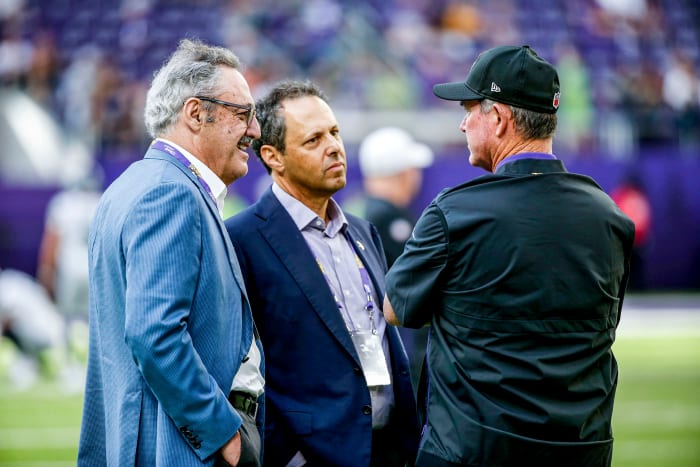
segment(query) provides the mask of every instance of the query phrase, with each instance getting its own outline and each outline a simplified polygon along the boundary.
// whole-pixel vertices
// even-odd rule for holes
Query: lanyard
[[[194,164],[189,161],[180,151],[171,145],[161,140],[156,140],[152,143],[151,148],[163,151],[171,155],[191,171],[195,176],[214,202],[215,206],[217,204],[216,200],[209,186],[202,177],[199,171]]]
[[[353,251],[355,259],[361,278],[363,289],[366,294],[366,303],[364,308],[368,313],[372,334],[377,334],[376,327],[374,321],[374,310],[375,308],[372,295],[371,281],[367,270],[352,246],[348,239],[348,243]],[[354,324],[350,315],[349,311],[344,308],[335,291],[333,293],[333,287],[329,277],[323,266],[317,257],[316,261],[333,295],[334,299],[339,310],[345,310],[349,322],[354,328]],[[355,329],[348,329],[352,331]]]

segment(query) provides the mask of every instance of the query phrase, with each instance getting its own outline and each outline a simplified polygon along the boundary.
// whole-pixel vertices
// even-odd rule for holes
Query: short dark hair
[[[269,175],[272,171],[263,160],[261,156],[260,150],[263,145],[271,145],[281,152],[285,153],[286,122],[279,112],[283,101],[308,96],[315,96],[328,103],[328,98],[318,86],[310,81],[300,81],[286,80],[276,84],[267,94],[256,102],[256,111],[261,130],[261,136],[252,143],[252,148],[265,167]]]

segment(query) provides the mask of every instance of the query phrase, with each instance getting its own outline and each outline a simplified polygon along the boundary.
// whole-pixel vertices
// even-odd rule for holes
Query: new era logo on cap
[[[491,85],[491,91],[494,92],[501,92],[501,88],[494,82],[492,82]]]

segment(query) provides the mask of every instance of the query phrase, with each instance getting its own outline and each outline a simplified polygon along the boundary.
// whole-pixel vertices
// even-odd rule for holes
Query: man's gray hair
[[[516,129],[522,136],[528,139],[544,139],[554,137],[557,124],[557,115],[554,113],[543,113],[530,110],[506,104],[511,109]],[[486,113],[492,110],[495,101],[488,99],[480,100],[481,112]]]
[[[175,123],[185,101],[192,96],[200,95],[213,96],[218,93],[221,65],[236,69],[240,68],[240,62],[237,56],[226,48],[208,45],[196,40],[184,39],[179,43],[178,47],[169,59],[155,75],[147,94],[144,115],[146,128],[151,137],[156,138],[166,133]]]

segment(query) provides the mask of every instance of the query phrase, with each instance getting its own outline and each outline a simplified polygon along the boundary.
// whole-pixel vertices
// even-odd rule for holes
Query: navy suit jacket
[[[258,202],[225,222],[238,256],[256,324],[265,350],[266,391],[265,466],[284,465],[297,451],[301,451],[310,465],[367,466],[370,462],[372,435],[372,421],[370,396],[356,351],[330,290],[302,234],[269,188]],[[396,435],[391,444],[405,453],[406,459],[413,461],[417,449],[418,425],[407,357],[396,328],[387,326],[395,400],[391,428]],[[379,236],[374,226],[356,217],[347,215],[349,225],[346,233],[367,269],[379,296],[383,297],[386,265]]]

